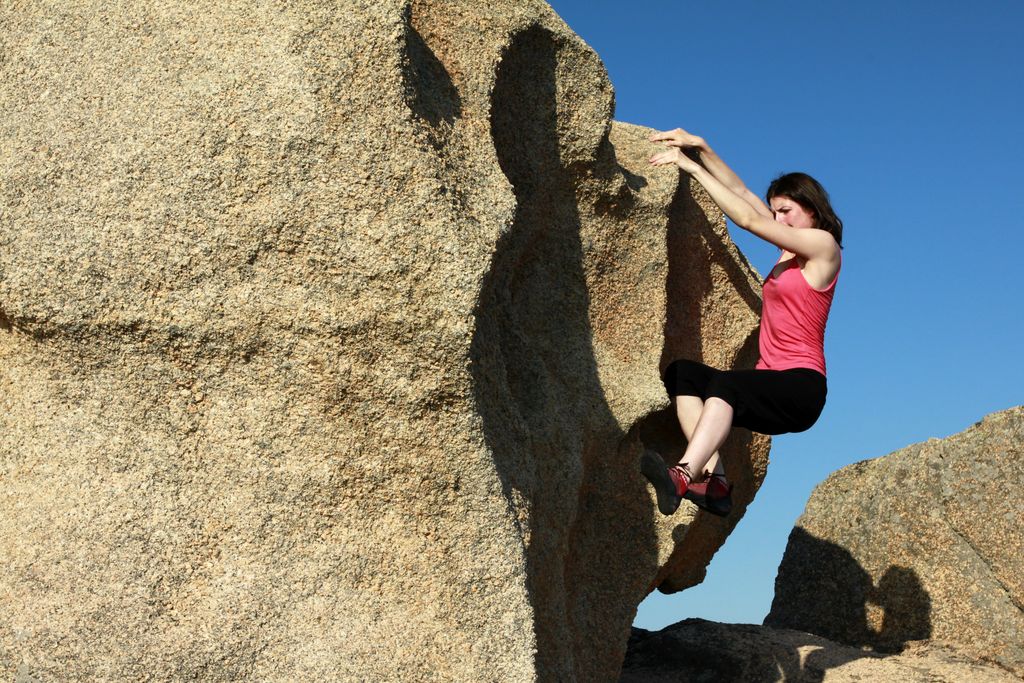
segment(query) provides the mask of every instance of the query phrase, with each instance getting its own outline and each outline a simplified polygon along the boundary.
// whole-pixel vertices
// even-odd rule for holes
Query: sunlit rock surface
[[[738,431],[724,448],[737,488],[737,509],[727,521],[696,514],[688,503],[671,519],[659,517],[636,465],[644,443],[676,458],[684,446],[659,380],[659,368],[682,354],[723,368],[754,364],[759,281],[727,237],[721,214],[672,170],[648,168],[647,129],[612,122],[612,90],[598,57],[542,2],[466,2],[116,3],[82,0],[57,4],[22,2],[0,4],[0,617],[0,674],[25,680],[611,680],[618,675],[636,606],[654,586],[669,591],[695,584],[762,481],[768,440]]]

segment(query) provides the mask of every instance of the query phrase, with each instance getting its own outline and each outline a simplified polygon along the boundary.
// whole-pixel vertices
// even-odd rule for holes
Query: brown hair
[[[805,173],[796,172],[781,175],[772,181],[766,193],[766,199],[769,203],[773,197],[786,197],[792,200],[811,213],[815,219],[815,227],[830,233],[841,248],[842,244],[843,223],[833,210],[828,193],[819,182]]]

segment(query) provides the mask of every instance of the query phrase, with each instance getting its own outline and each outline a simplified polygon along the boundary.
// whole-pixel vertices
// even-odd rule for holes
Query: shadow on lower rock
[[[893,565],[889,567],[869,596],[869,600],[883,610],[882,624],[869,643],[879,652],[902,652],[908,642],[931,639],[932,629],[930,620],[931,600],[913,569]]]
[[[931,600],[913,569],[893,565],[888,568],[874,585],[871,576],[846,549],[839,545],[816,537],[800,527],[794,527],[776,579],[775,594],[771,610],[764,623],[768,626],[806,631],[840,643],[887,653],[900,653],[908,642],[929,639],[931,635]]]
[[[913,569],[893,565],[874,583],[870,574],[842,546],[817,538],[797,526],[793,531],[776,582],[775,600],[764,625],[721,624],[692,618],[653,633],[634,628],[619,683],[663,681],[702,681],[729,682],[798,681],[811,683],[824,680],[826,672],[858,659],[879,659],[902,652],[910,643],[931,638],[931,600]]]

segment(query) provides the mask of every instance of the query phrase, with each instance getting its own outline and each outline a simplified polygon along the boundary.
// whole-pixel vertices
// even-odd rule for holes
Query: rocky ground
[[[989,683],[1020,681],[1015,675],[997,665],[979,662],[952,648],[923,642],[911,643],[900,654],[884,654],[843,645],[806,633],[757,625],[722,624],[696,619],[689,619],[657,632],[634,629],[619,683],[809,683],[813,682],[838,683],[897,681],[905,683]]]

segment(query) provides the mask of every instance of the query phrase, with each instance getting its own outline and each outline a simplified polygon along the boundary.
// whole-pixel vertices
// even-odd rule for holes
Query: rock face
[[[689,619],[656,632],[634,629],[619,683],[753,683],[805,683],[810,681],[828,683],[851,683],[867,681],[897,681],[909,683],[997,683],[1017,681],[1017,677],[997,666],[972,661],[960,652],[936,645],[917,645],[898,655],[889,656],[839,644],[803,632],[753,625],[721,624],[695,619]]]
[[[790,539],[776,582],[776,595],[766,625],[804,630],[847,644],[872,647],[880,651],[900,651],[908,642],[922,640],[951,644],[974,658],[995,663],[1024,677],[1024,408],[1019,407],[990,416],[961,434],[912,446],[879,459],[862,462],[840,470],[816,488]]]
[[[351,0],[345,3],[114,3],[81,0],[63,5],[0,4],[0,595],[0,676],[25,680],[610,680],[617,676],[637,603],[654,587],[672,591],[695,584],[760,484],[767,458],[768,439],[737,433],[725,447],[739,506],[728,521],[707,517],[688,504],[672,519],[660,519],[636,466],[644,443],[676,458],[684,445],[659,381],[659,368],[682,354],[724,367],[755,362],[758,279],[730,242],[721,215],[672,171],[650,171],[645,129],[612,122],[612,90],[598,57],[541,2]]]

